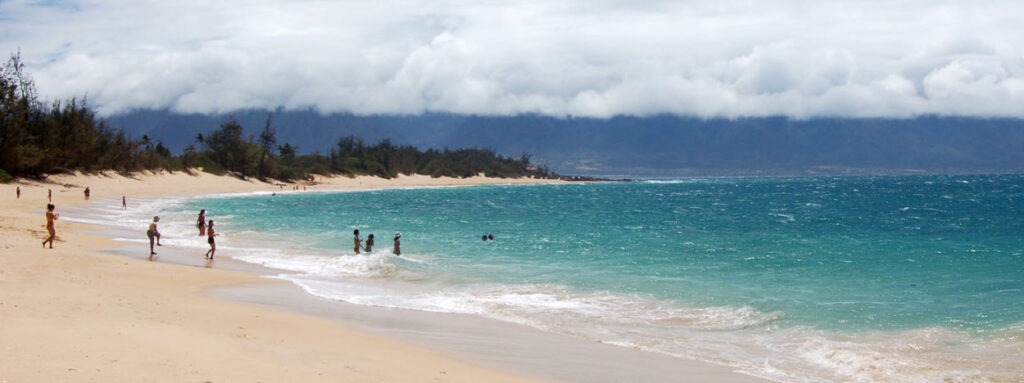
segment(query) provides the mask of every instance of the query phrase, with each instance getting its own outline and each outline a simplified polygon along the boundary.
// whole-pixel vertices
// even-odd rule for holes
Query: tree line
[[[13,55],[0,69],[0,183],[16,177],[38,178],[49,174],[76,171],[91,172],[111,170],[126,173],[148,170],[188,171],[199,168],[215,174],[230,174],[244,178],[290,180],[311,178],[314,174],[371,175],[390,178],[403,174],[423,174],[432,176],[467,177],[482,173],[491,177],[555,177],[546,166],[533,166],[527,153],[515,159],[503,156],[490,149],[420,150],[410,145],[399,146],[386,139],[371,145],[354,136],[341,137],[329,153],[297,154],[299,148],[289,143],[278,144],[271,114],[258,135],[246,135],[243,126],[234,119],[224,122],[215,130],[205,135],[201,134],[179,155],[175,155],[160,141],[154,142],[146,135],[134,140],[119,129],[112,129],[87,106],[86,99],[73,99],[46,104],[39,99],[33,82],[18,53]]]

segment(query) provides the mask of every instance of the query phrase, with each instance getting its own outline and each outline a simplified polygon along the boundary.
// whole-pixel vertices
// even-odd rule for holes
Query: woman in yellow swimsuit
[[[54,213],[55,207],[53,204],[48,204],[47,207],[46,217],[47,221],[46,227],[49,234],[48,238],[42,242],[42,246],[45,248],[48,241],[52,250],[53,246],[53,242],[55,238],[55,230],[54,221],[59,218],[59,214]]]

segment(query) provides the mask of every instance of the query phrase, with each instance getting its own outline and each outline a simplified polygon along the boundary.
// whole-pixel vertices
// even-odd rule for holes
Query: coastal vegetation
[[[92,172],[111,170],[126,173],[148,170],[189,171],[200,169],[211,173],[279,180],[309,179],[315,174],[370,175],[392,178],[402,174],[424,174],[432,176],[467,177],[482,174],[492,177],[554,177],[546,167],[532,165],[528,153],[516,158],[505,157],[490,149],[422,150],[410,145],[396,145],[386,138],[372,145],[355,136],[341,137],[328,153],[298,154],[299,147],[290,143],[278,143],[272,113],[268,115],[259,135],[246,135],[244,127],[233,117],[206,135],[200,134],[176,156],[159,140],[154,141],[147,134],[137,139],[118,129],[112,128],[89,108],[85,99],[74,98],[47,104],[39,100],[35,86],[18,53],[14,54],[0,69],[0,182],[6,182],[15,177],[41,177],[49,174],[75,171]]]

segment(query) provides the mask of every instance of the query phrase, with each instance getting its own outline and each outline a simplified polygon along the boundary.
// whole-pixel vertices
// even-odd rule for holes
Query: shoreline
[[[78,364],[88,366],[32,370],[35,358],[16,355],[20,345],[33,350],[43,346],[15,334],[28,330],[42,331],[78,321],[75,300],[48,309],[51,315],[65,318],[49,324],[19,306],[50,299],[50,286],[86,281],[84,294],[108,277],[119,279],[126,273],[141,273],[158,281],[132,280],[119,287],[134,291],[111,291],[110,286],[101,286],[95,305],[108,305],[111,296],[118,296],[115,308],[132,313],[124,324],[131,327],[166,326],[165,320],[149,317],[160,308],[121,305],[123,299],[134,302],[151,298],[154,290],[168,289],[184,278],[186,289],[161,299],[180,311],[200,300],[204,310],[242,312],[257,318],[284,316],[283,326],[248,332],[265,324],[258,320],[228,331],[244,333],[231,340],[218,339],[218,347],[239,348],[250,353],[275,354],[281,347],[271,344],[246,350],[247,338],[271,336],[289,340],[301,338],[294,327],[309,325],[305,332],[319,339],[303,341],[300,348],[310,353],[285,365],[292,372],[310,364],[327,365],[339,355],[331,355],[336,342],[314,334],[347,331],[345,338],[370,338],[361,348],[386,346],[380,354],[392,356],[384,360],[357,350],[362,369],[348,365],[332,374],[307,375],[308,379],[326,381],[353,380],[422,381],[433,377],[445,381],[527,381],[538,378],[560,381],[620,381],[640,376],[642,381],[678,381],[681,376],[702,381],[741,382],[763,380],[733,372],[727,367],[601,344],[481,317],[408,311],[353,305],[316,297],[288,282],[264,278],[275,271],[236,260],[221,261],[213,270],[204,269],[201,261],[176,262],[173,248],[162,247],[157,262],[129,262],[147,258],[124,253],[137,246],[114,241],[114,234],[92,226],[58,220],[57,265],[46,259],[8,259],[20,255],[40,255],[22,242],[41,233],[30,228],[42,222],[41,210],[27,204],[29,198],[45,207],[45,189],[61,188],[54,193],[57,207],[82,205],[81,187],[92,186],[94,200],[113,200],[120,196],[107,192],[114,188],[125,195],[158,198],[171,195],[192,195],[291,191],[275,185],[220,176],[157,173],[128,178],[117,176],[55,176],[52,183],[28,182],[0,185],[3,199],[13,199],[14,188],[21,185],[23,195],[13,212],[5,209],[0,226],[5,237],[18,240],[3,244],[3,265],[22,263],[8,270],[0,269],[0,305],[0,316],[14,319],[0,333],[6,339],[15,339],[10,346],[1,346],[0,379],[15,381],[67,379],[130,381],[150,374],[146,371],[115,369],[116,377],[102,373],[111,363],[88,363],[88,353]],[[402,187],[436,187],[468,185],[562,183],[555,180],[509,179],[437,179],[407,175],[393,181],[370,177],[334,177],[306,187],[310,191],[350,191]],[[136,343],[152,343],[157,336],[141,332],[129,339],[113,338],[104,347],[105,353],[118,354],[112,349],[133,346],[139,351],[151,351]],[[181,366],[203,364],[202,357],[184,355],[169,364],[168,380],[193,379]],[[20,271],[55,274],[54,266],[65,274],[42,279],[36,296],[19,288],[28,281],[18,277]],[[219,368],[208,365],[194,371],[225,380],[236,380],[238,363],[229,363]],[[179,329],[192,340],[198,333],[210,336],[202,324],[190,322]],[[62,338],[46,340],[67,349],[96,347],[94,339],[86,345]],[[263,367],[244,371],[255,380],[267,380],[277,375]],[[181,348],[183,341],[172,338],[154,350]],[[50,363],[74,359],[50,349]],[[94,369],[90,379],[73,373]],[[509,347],[507,334],[515,334],[515,347]],[[416,364],[422,354],[435,358]],[[121,355],[119,361],[132,360],[132,355]],[[76,258],[86,254],[86,265]],[[282,363],[273,357],[270,366]],[[89,273],[101,269],[100,277]],[[159,281],[169,276],[172,281]]]

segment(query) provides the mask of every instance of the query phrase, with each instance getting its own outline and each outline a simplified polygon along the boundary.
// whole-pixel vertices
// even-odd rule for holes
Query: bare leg
[[[51,250],[53,247],[53,242],[55,238],[55,232],[56,231],[51,228],[48,229],[49,234],[48,238],[42,242],[43,247],[45,248],[47,243],[48,241],[50,246]]]

